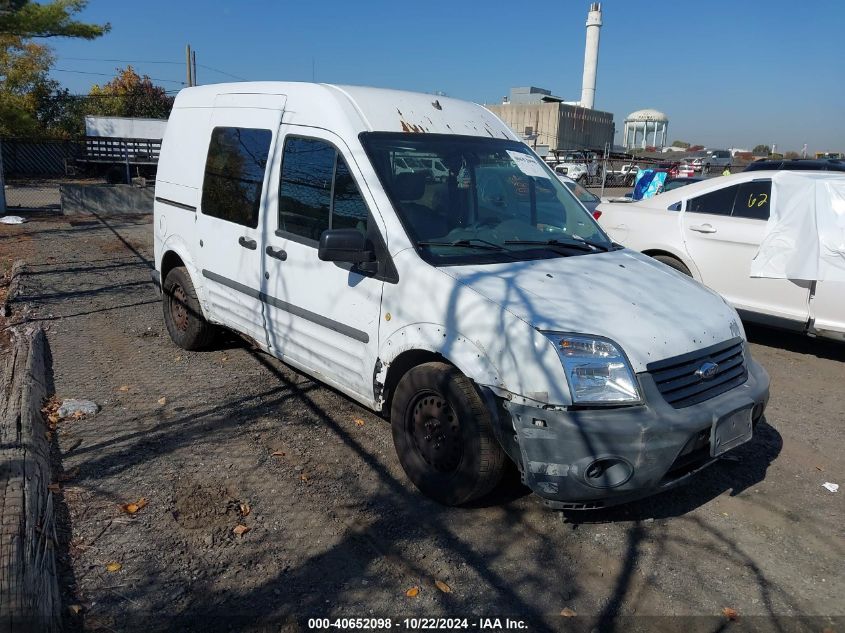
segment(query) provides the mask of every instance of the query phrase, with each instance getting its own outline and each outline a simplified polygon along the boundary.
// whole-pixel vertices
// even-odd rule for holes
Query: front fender
[[[375,376],[377,381],[383,382],[391,363],[402,353],[413,350],[427,351],[441,355],[463,373],[480,385],[502,389],[507,389],[502,379],[501,373],[483,348],[461,334],[449,332],[444,326],[431,323],[415,323],[403,327],[395,331],[381,343],[378,357],[381,362],[380,375]]]

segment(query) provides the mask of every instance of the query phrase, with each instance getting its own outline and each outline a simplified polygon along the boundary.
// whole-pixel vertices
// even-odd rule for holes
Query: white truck
[[[191,87],[178,94],[163,143],[155,190],[154,279],[162,288],[163,319],[174,343],[191,351],[206,347],[221,326],[251,338],[259,348],[390,418],[397,457],[410,480],[426,494],[446,504],[464,504],[484,496],[496,486],[507,459],[519,466],[525,483],[555,508],[588,509],[627,501],[675,486],[751,437],[768,401],[769,379],[764,369],[752,359],[737,312],[715,293],[636,252],[615,245],[565,185],[503,122],[479,105],[428,94],[325,84],[259,82]],[[437,159],[448,170],[443,183],[397,165],[396,156]]]
[[[615,241],[646,254],[721,293],[737,310],[744,320],[827,338],[845,340],[845,175],[832,172],[780,172],[754,171],[697,182],[639,202],[626,204],[604,203],[598,206],[600,223]]]

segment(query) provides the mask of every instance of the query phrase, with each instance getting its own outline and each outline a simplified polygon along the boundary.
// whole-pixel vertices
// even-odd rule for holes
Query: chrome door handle
[[[265,252],[268,256],[279,260],[284,261],[287,259],[287,254],[285,250],[281,249],[275,249],[270,246],[266,246]]]
[[[257,244],[254,239],[248,239],[245,237],[241,236],[238,240],[239,245],[250,250],[256,250]]]
[[[718,232],[716,228],[709,224],[704,224],[702,225],[693,225],[689,226],[690,230],[702,233],[713,233]]]

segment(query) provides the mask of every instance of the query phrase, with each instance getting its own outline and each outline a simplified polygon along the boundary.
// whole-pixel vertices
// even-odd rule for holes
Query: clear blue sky
[[[144,3],[91,0],[83,19],[112,22],[112,32],[95,42],[54,40],[58,69],[113,74],[117,62],[79,60],[85,58],[174,62],[133,64],[140,73],[174,82],[160,82],[170,90],[184,80],[184,47],[189,41],[197,52],[199,83],[226,81],[231,78],[201,66],[208,66],[246,79],[311,80],[390,87],[423,91],[443,91],[450,96],[481,102],[498,102],[513,86],[536,85],[572,101],[580,98],[587,1],[527,2],[461,2],[453,0],[296,1],[150,0]],[[596,107],[614,113],[620,140],[623,117],[633,110],[649,107],[664,111],[670,117],[669,136],[714,147],[751,147],[759,143],[776,143],[779,150],[798,150],[807,142],[809,150],[845,150],[845,1],[719,0],[668,2],[604,1]],[[56,71],[52,75],[73,91],[87,92],[92,83],[108,81],[108,77]]]

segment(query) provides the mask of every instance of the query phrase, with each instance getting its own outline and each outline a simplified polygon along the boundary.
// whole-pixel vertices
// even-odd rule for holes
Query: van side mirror
[[[373,250],[362,233],[356,229],[346,228],[344,229],[332,229],[323,231],[320,238],[318,250],[318,258],[323,261],[328,261],[357,264],[367,263],[375,261],[375,255]]]

